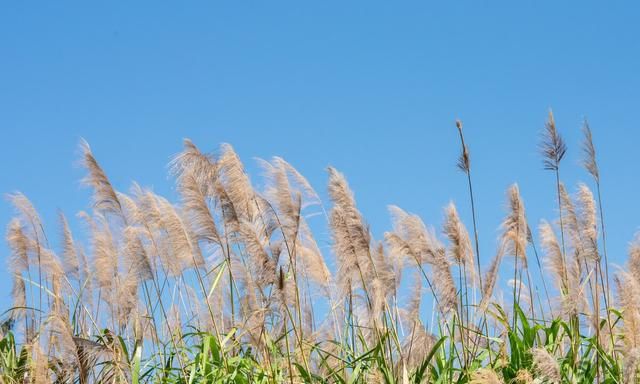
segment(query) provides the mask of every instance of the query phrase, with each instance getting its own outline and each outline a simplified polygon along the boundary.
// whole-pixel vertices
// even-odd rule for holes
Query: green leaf
[[[136,343],[136,347],[134,352],[132,368],[132,384],[137,384],[139,383],[139,379],[140,367],[142,355],[142,345],[138,343]]]

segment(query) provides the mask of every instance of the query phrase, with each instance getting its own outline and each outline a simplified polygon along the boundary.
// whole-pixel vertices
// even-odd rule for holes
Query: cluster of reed
[[[293,383],[304,382],[371,382],[400,383],[441,382],[499,383],[570,382],[634,382],[640,357],[640,245],[632,244],[628,270],[609,277],[600,191],[600,180],[590,128],[585,123],[584,166],[593,178],[597,197],[583,183],[572,197],[560,181],[560,165],[566,150],[550,113],[541,147],[546,168],[556,176],[558,220],[538,226],[539,240],[534,237],[517,184],[507,190],[508,208],[494,257],[480,257],[469,149],[464,139],[462,124],[457,122],[462,149],[458,165],[467,178],[473,226],[469,233],[452,202],[446,207],[441,235],[427,227],[418,216],[390,206],[393,227],[380,241],[373,238],[343,174],[330,167],[328,189],[333,207],[326,213],[310,183],[281,157],[261,162],[266,186],[255,190],[234,148],[224,144],[216,156],[201,152],[191,141],[185,139],[184,148],[169,164],[181,198],[177,205],[135,183],[128,194],[115,190],[86,143],[81,145],[87,185],[93,189],[92,211],[77,214],[86,229],[85,243],[74,237],[64,215],[60,213],[61,250],[52,249],[37,211],[20,192],[9,196],[18,216],[8,226],[14,305],[6,314],[0,346],[0,382],[48,383],[53,382],[159,382],[176,383],[235,382]],[[322,253],[306,220],[318,214],[326,218],[332,237],[332,252]],[[510,304],[501,296],[499,272],[510,268],[508,283]],[[553,277],[555,289],[544,279],[531,279],[532,268]],[[616,282],[617,310],[609,282]]]

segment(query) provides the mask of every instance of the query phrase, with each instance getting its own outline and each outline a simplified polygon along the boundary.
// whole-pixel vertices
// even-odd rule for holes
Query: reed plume
[[[11,296],[13,300],[12,307],[11,318],[14,320],[18,320],[24,317],[26,312],[27,306],[27,302],[25,282],[20,274],[14,273],[13,276],[13,284],[11,292]]]
[[[504,382],[497,374],[495,371],[489,368],[482,368],[477,370],[472,373],[471,378],[469,382],[471,384],[503,384]]]
[[[188,223],[197,240],[201,240],[213,243],[222,244],[221,236],[211,212],[207,202],[208,185],[199,183],[198,176],[194,173],[189,172],[183,174],[179,179],[179,188],[182,200],[183,209]]]
[[[246,252],[249,256],[250,264],[253,270],[253,274],[256,278],[256,282],[259,287],[266,287],[276,282],[276,272],[279,254],[274,258],[269,253],[269,245],[267,240],[261,234],[265,231],[261,226],[262,222],[253,222],[243,221],[240,226],[239,237],[245,245]]]
[[[252,219],[256,213],[256,209],[254,201],[254,191],[247,175],[244,170],[243,164],[231,145],[224,143],[221,147],[221,154],[217,163],[219,174],[224,190],[235,210],[235,214],[244,219]]]
[[[167,257],[167,262],[171,269],[172,273],[179,274],[186,268],[201,268],[204,264],[204,260],[198,257],[199,253],[194,251],[192,242],[190,235],[178,210],[169,202],[163,198],[158,198],[158,206],[161,213],[161,217],[160,224],[162,229],[167,236],[167,241],[170,253]]]
[[[579,209],[578,219],[583,242],[582,246],[587,260],[593,262],[599,262],[598,247],[598,231],[596,207],[593,195],[590,189],[584,184],[580,184],[579,187],[577,200],[580,204]]]
[[[629,250],[628,252],[629,256],[628,263],[628,272],[631,273],[635,280],[640,282],[640,236],[636,235],[635,239],[633,240],[629,246]]]
[[[527,230],[528,226],[526,222],[525,208],[521,198],[518,186],[515,184],[509,188],[507,193],[508,199],[508,213],[501,225],[503,232],[501,241],[505,246],[505,253],[512,256],[516,259],[516,266],[519,261],[524,269],[528,266],[526,251],[527,241]]]
[[[484,312],[487,308],[490,302],[499,274],[499,270],[504,254],[504,246],[500,246],[490,265],[485,273],[482,299],[480,305],[481,312]]]
[[[435,337],[428,332],[421,323],[417,323],[412,327],[412,331],[405,341],[403,349],[408,352],[405,359],[407,368],[412,371],[424,361],[436,342]]]
[[[576,208],[569,194],[564,185],[560,182],[560,197],[561,205],[560,203],[561,210],[559,214],[563,219],[563,228],[568,236],[567,247],[570,253],[572,247],[574,252],[578,253],[580,259],[582,256],[582,248],[583,242],[581,236],[582,234],[580,230]]]
[[[624,317],[623,332],[625,348],[629,351],[640,347],[640,282],[634,278],[632,274],[621,270],[615,277],[617,287],[619,304],[624,313]]]
[[[88,222],[91,232],[91,240],[93,259],[93,276],[95,277],[97,286],[104,289],[110,289],[114,283],[114,279],[117,275],[118,263],[118,251],[111,231],[105,219],[100,216],[96,216],[96,220],[90,217],[86,214],[81,215]]]
[[[451,273],[450,264],[446,257],[445,249],[432,232],[428,231],[420,218],[409,214],[397,207],[391,205],[390,210],[392,214],[394,231],[386,234],[385,238],[397,254],[407,257],[419,268],[426,263],[432,267],[431,278],[427,278],[429,284],[436,295],[441,312],[445,314],[456,309],[458,303],[456,286]]]
[[[154,275],[152,263],[141,239],[140,238],[140,230],[134,227],[126,227],[124,230],[124,245],[123,256],[128,264],[129,273],[137,277],[138,281],[143,281],[153,279]]]
[[[533,348],[531,352],[533,359],[533,367],[537,376],[546,382],[553,383],[560,383],[562,378],[561,375],[560,367],[555,357],[550,354],[545,348]]]
[[[93,154],[89,145],[85,140],[81,140],[80,147],[82,154],[82,158],[81,163],[88,173],[83,182],[94,190],[93,198],[94,208],[103,213],[112,213],[123,217],[121,204],[113,187],[106,174],[100,166]]]
[[[45,238],[44,234],[44,230],[41,219],[34,206],[30,200],[23,194],[19,192],[17,192],[6,196],[16,210],[24,223],[28,225],[29,229],[32,234],[35,241],[38,242],[43,242]]]
[[[622,334],[624,343],[624,348],[623,352],[624,358],[623,362],[624,370],[623,375],[624,383],[632,383],[636,381],[638,368],[640,361],[640,283],[633,274],[623,271],[619,271],[614,277],[617,286],[618,294],[618,299],[620,306],[624,312],[624,321]]]
[[[34,384],[48,384],[52,382],[52,376],[49,370],[49,360],[47,355],[40,346],[38,343],[33,345],[29,345],[29,349],[31,353],[31,363],[29,366],[28,379]]]
[[[343,175],[333,168],[329,168],[329,194],[334,205],[330,213],[330,224],[334,245],[334,252],[337,258],[338,266],[337,277],[340,288],[343,293],[350,294],[354,286],[366,284],[364,279],[370,265],[369,259],[370,249],[370,234],[368,228],[356,207],[353,195]]]
[[[29,255],[30,241],[24,231],[21,222],[17,219],[12,219],[8,226],[6,238],[8,244],[11,251],[11,255],[9,260],[10,266],[14,273],[20,273],[29,269]]]
[[[582,130],[583,131],[584,139],[582,145],[583,154],[582,163],[583,167],[589,172],[598,184],[600,180],[599,170],[596,158],[596,151],[595,146],[593,142],[593,136],[588,122],[585,118]]]
[[[61,211],[59,214],[63,235],[63,264],[66,275],[75,278],[79,278],[79,261],[75,244],[73,237],[66,218]]]
[[[640,364],[640,349],[634,348],[626,353],[623,362],[623,383],[628,384],[632,384],[637,382],[637,374],[638,368]]]
[[[321,251],[306,221],[302,218],[300,225],[300,229],[299,233],[300,239],[297,248],[302,268],[305,274],[310,280],[319,285],[328,291],[331,286],[333,278],[332,274],[325,261]],[[380,273],[389,273],[387,270]]]
[[[553,113],[550,109],[548,116],[548,120],[545,125],[545,129],[543,133],[540,148],[543,156],[544,168],[548,170],[557,171],[559,168],[559,164],[566,154],[567,148],[563,139],[557,130]]]
[[[444,227],[444,231],[449,240],[450,244],[449,252],[450,256],[458,265],[463,266],[471,283],[475,285],[479,279],[475,269],[474,254],[469,235],[466,228],[459,218],[455,205],[451,202],[445,209],[446,217]]]
[[[211,186],[217,181],[219,169],[215,159],[212,155],[201,152],[192,141],[188,139],[184,139],[183,143],[184,147],[183,151],[173,157],[169,165],[170,173],[177,177],[179,181],[187,175],[195,179],[195,183],[203,189],[204,195],[211,196],[212,194]]]

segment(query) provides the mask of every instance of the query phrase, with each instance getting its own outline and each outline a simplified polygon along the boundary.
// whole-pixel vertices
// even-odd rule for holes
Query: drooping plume
[[[124,193],[116,192],[118,199],[121,204],[123,214],[125,218],[125,222],[129,225],[134,225],[142,223],[144,219],[144,215],[137,203],[132,197]],[[134,185],[133,189],[139,188],[134,181]]]
[[[599,168],[597,164],[596,157],[596,150],[593,141],[592,132],[589,125],[587,120],[585,119],[582,130],[584,135],[584,138],[582,146],[583,152],[582,164],[585,169],[592,175],[597,184],[600,180]]]
[[[186,174],[195,179],[195,183],[202,189],[204,194],[209,196],[211,195],[213,186],[218,176],[218,166],[213,156],[208,154],[202,153],[189,138],[183,140],[184,147],[183,151],[176,155],[172,160],[169,165],[170,172],[177,177],[179,183]]]
[[[320,198],[315,190],[311,185],[307,179],[295,168],[290,164],[283,159],[279,157],[274,157],[273,160],[275,163],[282,167],[288,172],[289,177],[293,179],[296,183],[299,189],[302,193],[305,199],[306,204],[304,206],[308,204],[320,204],[321,202]]]
[[[391,248],[391,252],[408,258],[419,267],[425,263],[431,266],[431,275],[430,279],[435,291],[440,309],[445,314],[456,309],[457,301],[457,289],[453,279],[449,262],[446,257],[446,250],[433,233],[429,232],[420,218],[409,214],[397,207],[391,205],[390,209],[393,219],[393,232],[385,232],[385,239]]]
[[[236,153],[231,145],[224,143],[221,147],[221,154],[217,163],[219,172],[218,176],[221,180],[221,184],[230,202],[233,206],[236,215],[241,219],[251,219],[255,216],[257,208],[254,199],[254,191],[251,185],[249,178],[239,157]]]
[[[76,248],[72,234],[65,216],[60,211],[59,215],[62,228],[63,240],[63,255],[62,259],[65,273],[69,276],[77,279],[79,276],[79,262]]]
[[[154,274],[153,275],[152,263],[140,238],[138,229],[133,227],[126,227],[124,230],[124,239],[125,241],[123,254],[128,266],[129,273],[132,273],[140,281],[148,280],[153,278]]]
[[[329,194],[334,204],[330,214],[330,225],[332,232],[335,253],[338,263],[338,270],[337,275],[340,288],[345,292],[351,289],[354,284],[358,285],[362,283],[360,275],[367,276],[367,272],[370,265],[370,234],[368,228],[356,207],[353,195],[343,175],[333,168],[329,168]]]
[[[257,220],[252,222],[242,221],[238,235],[245,247],[246,252],[249,257],[250,265],[255,277],[255,283],[261,288],[275,283],[276,279],[276,271],[277,261],[272,258],[268,251],[269,247],[268,238],[262,236],[264,229],[261,221]]]
[[[182,200],[183,209],[189,226],[198,240],[202,240],[213,243],[222,244],[222,240],[213,216],[207,202],[207,187],[199,183],[196,174],[189,172],[183,173],[179,181],[179,188]]]
[[[164,198],[157,197],[157,202],[161,215],[160,223],[162,231],[166,234],[165,244],[168,248],[168,253],[164,255],[166,257],[165,262],[173,275],[179,275],[185,267],[196,267],[198,268],[203,266],[203,260],[194,259],[193,244],[185,227],[183,221],[175,207]]]
[[[8,226],[7,234],[6,236],[7,242],[11,251],[10,261],[10,265],[14,273],[20,273],[27,270],[29,267],[29,256],[28,254],[30,241],[24,231],[21,222],[17,219],[13,219]]]
[[[94,208],[104,214],[111,213],[124,217],[121,204],[113,187],[106,174],[100,166],[93,154],[89,145],[85,140],[81,140],[80,146],[82,153],[82,164],[89,174],[82,181],[94,190],[93,197]]]
[[[478,279],[475,266],[473,250],[467,229],[459,218],[455,205],[451,202],[445,209],[446,219],[445,217],[444,231],[450,242],[449,253],[451,258],[460,266],[464,265],[467,274],[472,284],[476,283]]]

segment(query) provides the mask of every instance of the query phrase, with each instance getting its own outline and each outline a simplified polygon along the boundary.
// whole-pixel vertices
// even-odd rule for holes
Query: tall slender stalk
[[[462,122],[457,119],[456,124],[459,134],[462,150],[461,154],[458,161],[458,167],[466,174],[471,208],[474,234],[474,239],[477,268],[481,296],[483,294],[482,289],[483,285],[482,280],[482,274],[480,258],[479,240],[476,216],[475,201],[473,191],[473,186],[471,177],[470,160],[470,156],[469,151],[464,139]]]
[[[604,292],[603,296],[605,303],[607,322],[611,338],[612,348],[612,352],[615,358],[616,353],[615,348],[615,342],[613,338],[613,327],[609,307],[611,300],[610,294],[608,262],[606,239],[606,230],[602,202],[600,182],[600,174],[596,156],[596,149],[593,140],[592,132],[588,122],[585,118],[582,129],[584,137],[582,145],[583,156],[582,161],[582,165],[593,178],[596,185],[598,208],[602,235],[604,262],[604,277],[602,274],[602,261],[598,258],[596,261],[596,289],[598,285],[597,279],[600,278]],[[599,337],[599,320],[597,325],[598,337],[598,343],[600,342]],[[598,320],[600,315],[598,310]]]
[[[560,163],[566,153],[567,147],[557,130],[554,117],[550,109],[540,147],[543,157],[544,169],[553,171],[555,176],[555,183],[558,211],[559,209],[559,220],[561,237],[562,255],[562,261],[565,267],[563,279],[567,280],[566,269],[566,262],[565,235],[561,194],[560,171],[559,172]]]
[[[544,169],[553,171],[555,175],[555,183],[559,215],[559,219],[561,239],[561,254],[563,266],[562,270],[564,275],[564,280],[568,281],[566,256],[565,233],[563,213],[563,207],[561,195],[560,168],[560,163],[566,153],[567,148],[562,138],[558,133],[552,111],[550,109],[548,120],[545,126],[545,130],[541,144],[541,150],[543,155]],[[573,367],[575,368],[577,352],[578,354],[576,343],[572,341],[571,345],[573,360]],[[577,314],[572,314],[571,318],[572,330],[579,333],[579,325],[576,329]],[[568,291],[562,293],[567,296]]]
[[[471,173],[470,154],[464,138],[462,121],[456,119],[456,125],[459,135],[461,147],[461,152],[457,164],[458,168],[466,174],[468,190],[472,216],[476,261],[476,265],[478,277],[478,285],[480,289],[480,297],[484,296],[482,277],[481,259],[480,255],[479,238],[477,226],[476,212]],[[482,327],[488,334],[488,326],[485,318],[487,313],[483,313]],[[474,350],[471,357],[473,360],[475,353],[475,347],[479,342],[479,337],[479,332],[474,343]]]

